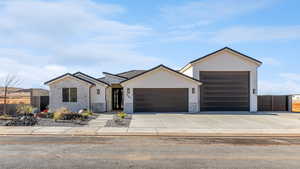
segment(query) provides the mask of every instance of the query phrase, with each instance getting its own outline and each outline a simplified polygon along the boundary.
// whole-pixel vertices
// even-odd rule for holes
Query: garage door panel
[[[204,82],[201,88],[201,111],[249,111],[249,72],[212,72],[200,71],[200,81]]]
[[[209,107],[201,108],[201,111],[220,111],[220,109],[222,109],[221,111],[249,111],[249,109],[245,107],[225,107],[221,106],[223,107]]]
[[[237,102],[244,102],[248,103],[247,98],[248,97],[206,97],[204,102],[206,103],[211,102],[222,102],[226,103]]]
[[[214,91],[216,90],[225,91],[236,92],[234,91],[238,92],[242,92],[247,90],[249,88],[247,87],[239,87],[229,86],[226,86],[222,87],[203,87],[204,90],[209,91]]]
[[[186,88],[135,88],[133,89],[134,101],[134,111],[137,112],[187,112],[188,110],[188,89]]]

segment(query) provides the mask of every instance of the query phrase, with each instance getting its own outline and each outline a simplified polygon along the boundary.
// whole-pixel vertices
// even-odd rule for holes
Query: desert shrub
[[[74,120],[81,119],[82,115],[81,115],[77,113],[71,113],[67,114],[64,114],[63,120]]]
[[[16,109],[17,113],[20,115],[24,115],[32,113],[34,109],[31,105],[30,105],[21,104],[17,106]]]
[[[55,121],[63,119],[63,115],[64,117],[63,113],[59,112],[54,112],[53,117],[53,118]]]
[[[88,110],[84,110],[80,115],[81,115],[81,120],[85,120],[89,118],[89,117],[93,115],[93,112]]]
[[[53,114],[53,118],[55,121],[60,120],[74,120],[81,119],[82,117],[82,115],[77,113],[70,112],[67,108],[59,108],[61,109],[57,109]]]
[[[53,117],[53,118],[56,122],[56,120],[63,120],[65,115],[68,114],[72,113],[66,108],[63,107],[58,109],[54,112]]]
[[[9,115],[5,114],[4,114],[2,115],[0,115],[0,120],[12,120],[14,118]]]
[[[124,112],[118,112],[117,115],[119,118],[123,119],[128,115]]]
[[[93,112],[88,110],[86,110],[80,115],[84,116],[89,117],[87,116],[92,116],[93,114]]]

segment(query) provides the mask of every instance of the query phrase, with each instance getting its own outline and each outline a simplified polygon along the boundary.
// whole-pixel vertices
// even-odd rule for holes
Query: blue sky
[[[253,0],[249,1],[239,0],[166,0],[162,1],[138,0],[0,0],[0,78],[4,78],[8,74],[16,74],[22,81],[20,87],[44,87],[43,82],[67,72],[81,71],[96,77],[101,77],[103,71],[114,73],[135,69],[148,69],[159,64],[164,64],[177,70],[190,61],[226,46],[265,62],[259,69],[259,94],[281,94],[300,93],[300,71],[299,66],[300,60],[299,56],[300,42],[300,1],[294,0]]]

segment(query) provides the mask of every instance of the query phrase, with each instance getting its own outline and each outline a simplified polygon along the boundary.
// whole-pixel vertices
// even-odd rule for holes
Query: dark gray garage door
[[[201,87],[201,111],[249,111],[249,72],[214,72],[200,71],[200,81],[204,83]]]
[[[133,89],[134,101],[134,112],[187,112],[188,110],[188,89],[186,88],[135,88]]]

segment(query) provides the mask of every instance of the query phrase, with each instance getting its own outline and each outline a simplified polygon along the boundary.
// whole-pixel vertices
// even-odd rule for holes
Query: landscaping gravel
[[[129,127],[132,117],[132,115],[128,115],[123,119],[121,121],[117,121],[118,117],[116,113],[115,115],[114,115],[112,120],[108,120],[105,126],[106,127]]]
[[[37,125],[35,126],[51,126],[68,127],[81,127],[87,124],[89,122],[87,121],[70,121],[64,120],[54,121],[53,119],[41,118],[43,119],[39,119]]]
[[[81,127],[87,125],[90,120],[97,118],[98,115],[94,115],[83,121],[79,120],[62,120],[54,121],[53,119],[47,118],[38,118],[38,123],[35,125],[33,126],[51,126],[68,127]],[[5,124],[10,120],[0,120],[0,126],[5,126]]]

